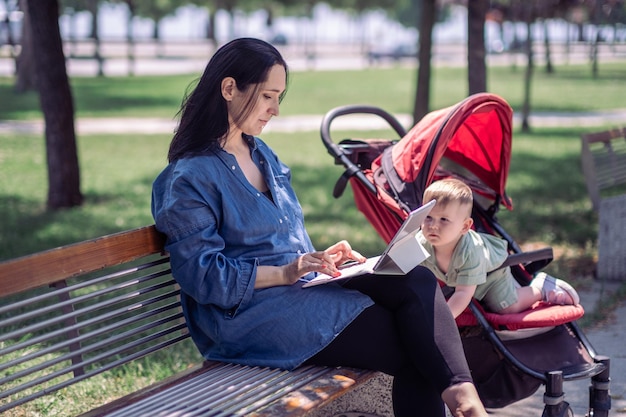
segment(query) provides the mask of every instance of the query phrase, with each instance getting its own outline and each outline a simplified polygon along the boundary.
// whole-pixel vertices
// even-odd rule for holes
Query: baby
[[[536,275],[529,286],[518,286],[509,267],[498,269],[509,255],[506,241],[497,237],[472,230],[473,220],[471,216],[473,201],[472,189],[462,181],[454,179],[444,179],[433,183],[424,191],[423,204],[436,199],[436,204],[427,217],[418,236],[419,241],[431,255],[423,264],[431,270],[437,277],[455,290],[447,302],[455,318],[464,311],[474,297],[481,301],[489,311],[500,313],[516,313],[527,309],[538,301],[562,305],[574,305],[579,303],[579,296],[572,286],[561,280],[550,276],[542,272]]]

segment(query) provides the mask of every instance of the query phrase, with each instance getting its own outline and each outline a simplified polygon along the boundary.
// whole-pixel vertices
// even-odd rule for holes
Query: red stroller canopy
[[[470,173],[469,179],[477,179],[476,191],[492,199],[498,198],[507,209],[512,209],[512,203],[506,194],[505,189],[510,163],[512,136],[512,109],[505,100],[496,95],[488,93],[480,93],[471,96],[453,106],[429,113],[422,119],[397,143],[390,148],[391,155],[381,154],[372,164],[372,171],[376,171],[381,165],[388,183],[411,210],[420,205],[423,191],[435,178],[435,174],[443,159],[447,159],[462,168],[464,174]]]

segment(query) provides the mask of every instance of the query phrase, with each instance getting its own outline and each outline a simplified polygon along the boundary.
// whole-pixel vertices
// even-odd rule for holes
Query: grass
[[[347,104],[373,104],[394,113],[411,113],[416,81],[416,72],[413,68],[394,67],[383,69],[371,69],[356,71],[293,72],[288,93],[281,109],[282,115],[309,114],[321,114],[334,107]],[[175,117],[185,90],[199,75],[177,75],[171,76],[123,77],[109,78],[75,77],[71,79],[77,117]],[[623,97],[626,73],[623,63],[606,63],[601,66],[598,78],[592,78],[590,67],[583,65],[557,66],[554,74],[548,74],[539,67],[534,72],[531,95],[533,111],[548,111],[571,112],[625,108]],[[433,69],[431,85],[431,109],[438,109],[452,105],[464,98],[468,91],[466,70],[459,68],[438,67]],[[36,93],[18,94],[13,91],[13,78],[0,77],[0,120],[41,118]],[[516,111],[521,111],[523,100],[523,68],[493,67],[488,70],[488,90],[504,97]]]
[[[54,212],[46,211],[47,174],[44,141],[39,135],[8,133],[0,138],[0,261],[69,243],[152,223],[150,212],[151,182],[165,165],[170,135],[82,135],[77,138],[85,203],[81,207]],[[607,126],[581,128],[564,126],[557,129],[536,128],[526,134],[514,132],[512,159],[507,189],[515,204],[514,211],[499,213],[500,224],[524,247],[553,246],[557,257],[547,270],[582,287],[592,280],[597,254],[597,217],[591,208],[580,166],[580,135],[586,131],[604,130]],[[262,136],[293,170],[294,185],[303,206],[310,235],[319,248],[349,236],[352,245],[366,255],[377,254],[385,245],[367,221],[355,208],[350,189],[339,200],[332,197],[333,186],[342,171],[325,151],[317,132],[287,133],[274,132]],[[293,73],[290,91],[281,109],[283,115],[304,114],[321,114],[338,105],[360,103],[376,105],[394,113],[409,113],[411,108],[415,71],[403,67],[362,71]],[[174,117],[185,89],[195,76],[170,76],[166,77],[99,78],[73,78],[72,82],[78,117]],[[193,346],[186,344],[182,348],[148,359],[114,373],[88,381],[12,412],[8,416],[72,415],[137,389],[200,360]],[[599,79],[593,79],[585,66],[557,67],[556,74],[548,75],[537,69],[533,82],[533,110],[569,112],[622,108],[626,73],[623,63],[602,65]],[[432,108],[440,108],[456,103],[466,95],[464,69],[436,68],[433,79]],[[0,78],[0,119],[41,119],[35,94],[17,95],[12,92],[12,79]],[[489,69],[489,90],[501,95],[518,111],[521,107],[523,73],[521,69],[498,67]],[[336,132],[337,138],[364,137],[364,132]],[[366,132],[369,137],[386,137],[388,132]],[[606,312],[599,310],[594,322],[600,321]]]
[[[101,405],[106,404],[128,393],[162,380],[176,373],[184,371],[203,361],[191,339],[186,340],[157,352],[147,357],[139,359],[129,364],[116,368],[60,390],[53,394],[32,401],[26,404],[7,411],[1,415],[4,417],[75,416],[89,411]],[[58,383],[70,377],[66,375],[53,382]],[[51,360],[53,357],[44,357],[43,359]]]
[[[59,245],[151,223],[149,208],[150,182],[165,165],[164,156],[170,137],[162,135],[142,135],[132,137],[95,135],[78,138],[86,202],[82,207],[53,213],[44,211],[45,177],[44,149],[38,136],[15,136],[1,139],[3,168],[0,172],[0,215],[7,220],[0,224],[0,252],[3,258],[9,258]],[[579,129],[537,129],[531,134],[516,134],[508,186],[515,205],[514,211],[499,213],[500,221],[522,246],[553,245],[558,258],[548,267],[552,273],[564,277],[572,277],[576,285],[586,285],[591,278],[596,252],[597,219],[591,208],[579,166]],[[379,252],[384,244],[367,221],[355,208],[349,188],[344,196],[336,200],[331,195],[332,187],[342,171],[325,152],[316,131],[296,134],[274,133],[266,135],[266,140],[293,169],[294,185],[303,205],[311,236],[317,246],[322,247],[348,236],[354,246],[368,256]],[[156,381],[200,361],[196,349],[187,341],[183,346],[95,378],[23,407],[7,416],[74,415]],[[337,132],[338,138],[362,136],[364,132]],[[600,321],[609,312],[605,309],[587,320]],[[387,132],[368,132],[373,137],[385,137]]]
[[[170,137],[163,135],[136,135],[131,138],[123,136],[82,136],[78,140],[85,205],[73,209],[51,212],[45,211],[46,171],[44,150],[40,137],[21,135],[2,138],[0,181],[0,214],[5,220],[0,226],[0,259],[6,259],[64,244],[151,223],[150,194],[152,180],[165,165],[165,155]],[[500,219],[507,231],[522,244],[541,243],[563,247],[563,251],[578,257],[584,253],[591,257],[596,250],[597,220],[589,202],[580,166],[580,128],[536,129],[530,134],[516,133],[507,190],[516,204],[513,212],[501,212]],[[341,167],[335,166],[322,145],[317,132],[294,133],[272,133],[265,136],[266,140],[291,167],[294,174],[294,185],[302,203],[311,235],[317,246],[322,247],[347,236],[366,254],[373,254],[383,248],[381,240],[354,206],[349,188],[342,198],[335,200],[331,194],[335,182],[342,172]],[[363,136],[363,132],[337,132],[337,138]],[[369,132],[370,136],[386,137],[387,132]]]

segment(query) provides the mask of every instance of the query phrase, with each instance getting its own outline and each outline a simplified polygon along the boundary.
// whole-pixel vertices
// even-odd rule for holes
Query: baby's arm
[[[452,295],[448,300],[448,305],[454,318],[458,317],[467,307],[471,301],[474,295],[476,289],[476,285],[455,285],[455,291]]]

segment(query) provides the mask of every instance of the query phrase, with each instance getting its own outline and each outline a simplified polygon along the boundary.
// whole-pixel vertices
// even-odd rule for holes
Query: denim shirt
[[[223,150],[181,159],[169,164],[153,183],[152,212],[157,228],[167,236],[166,249],[170,254],[173,276],[180,285],[183,310],[192,339],[206,359],[253,365],[292,369],[321,350],[373,301],[361,293],[332,284],[303,289],[301,280],[293,285],[254,289],[257,265],[285,265],[303,254],[315,250],[305,229],[302,210],[290,182],[291,172],[264,142],[257,138],[247,137],[253,160],[262,172],[271,193],[271,200],[248,182],[234,156]]]

